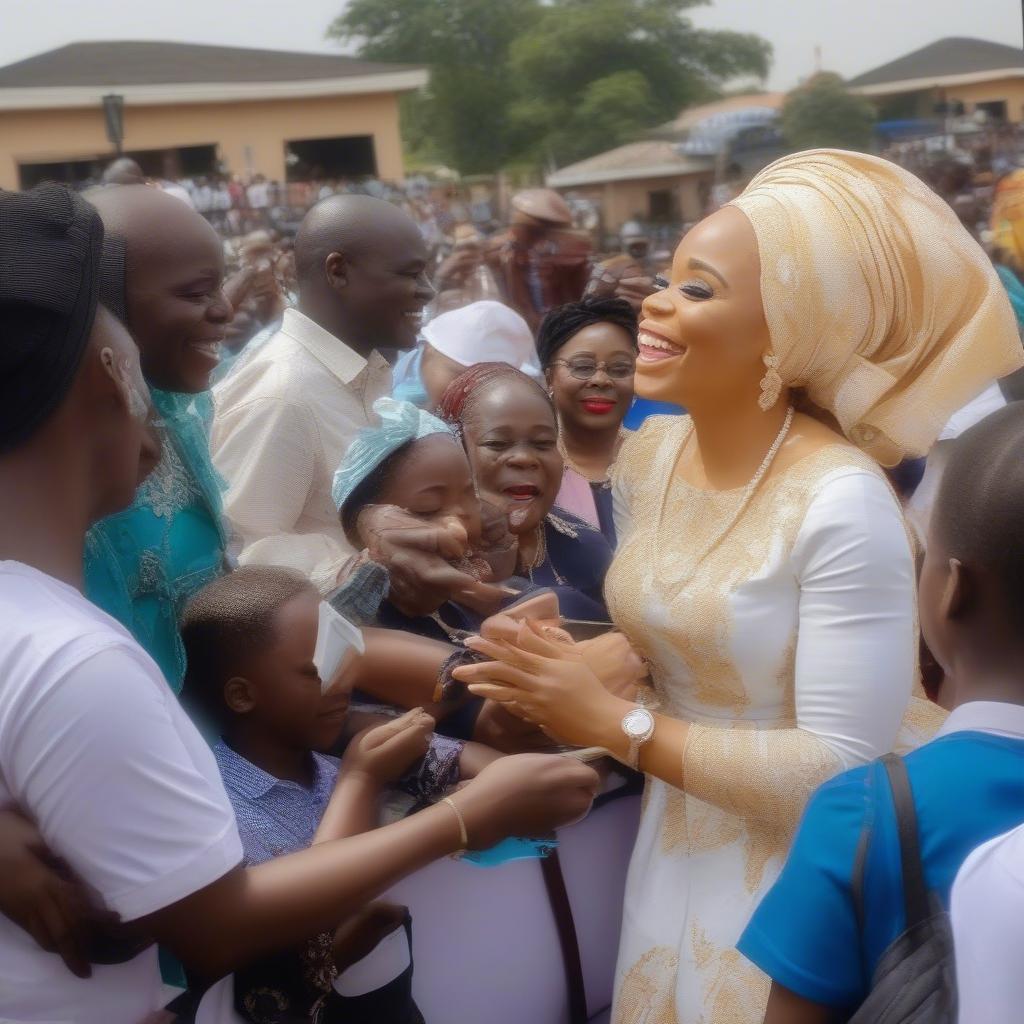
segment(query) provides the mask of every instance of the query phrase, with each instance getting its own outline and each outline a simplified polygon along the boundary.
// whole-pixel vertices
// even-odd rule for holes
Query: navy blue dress
[[[544,525],[546,556],[542,564],[528,571],[528,577],[532,583],[555,590],[558,595],[561,614],[566,618],[605,622],[609,618],[603,595],[604,579],[613,557],[612,546],[604,535],[584,520],[556,506],[545,518]]]

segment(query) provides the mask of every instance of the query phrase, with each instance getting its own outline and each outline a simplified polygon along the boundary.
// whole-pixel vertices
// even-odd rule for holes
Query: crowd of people
[[[252,231],[268,229],[291,236],[307,211],[318,202],[335,195],[365,195],[399,204],[415,219],[432,249],[443,245],[457,224],[469,224],[478,233],[489,234],[497,229],[492,200],[486,193],[471,201],[462,201],[448,183],[435,181],[423,176],[413,176],[400,185],[368,175],[342,177],[326,175],[321,169],[306,169],[283,182],[257,172],[247,176],[219,171],[168,178],[147,176],[137,161],[125,155],[113,161],[99,176],[79,181],[75,188],[81,192],[102,184],[152,184],[182,200],[207,218],[224,238],[233,240]]]
[[[508,227],[485,237],[468,219],[448,226],[440,246],[409,204],[362,191],[323,190],[290,237],[231,213],[273,207],[272,183],[254,181],[236,204],[229,181],[198,181],[186,198],[117,162],[103,184],[80,193],[53,184],[0,197],[0,1018],[17,1021],[420,1022],[431,979],[413,971],[416,934],[431,922],[386,895],[450,855],[491,867],[515,917],[518,860],[539,866],[557,925],[562,992],[539,1024],[588,1019],[584,939],[615,948],[613,1023],[1011,1021],[1018,1011],[1024,785],[1024,684],[1018,679],[1024,594],[1024,413],[1012,381],[1024,364],[1024,170],[994,184],[984,250],[956,206],[905,168],[874,156],[818,149],[781,158],[684,236],[666,265],[638,233],[602,260],[561,196],[540,188],[516,194]],[[629,867],[612,887],[586,887],[560,840],[629,799],[640,805]],[[500,992],[534,985],[515,953],[530,942],[509,919],[450,956]],[[614,935],[580,936],[571,894],[608,911]],[[470,1024],[453,988],[445,996],[449,1024]],[[590,861],[612,857],[612,839],[587,850]]]

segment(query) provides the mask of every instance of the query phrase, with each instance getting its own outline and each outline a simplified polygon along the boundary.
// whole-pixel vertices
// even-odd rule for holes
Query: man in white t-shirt
[[[250,207],[254,210],[263,211],[267,209],[270,204],[269,186],[263,175],[256,175],[247,189],[247,196]]]
[[[978,847],[961,866],[952,890],[951,911],[954,939],[960,1024],[992,1024],[1019,1020],[1024,1006],[1024,973],[1021,969],[1021,950],[1024,943],[1024,825]]]
[[[132,497],[142,456],[155,456],[145,422],[147,405],[137,352],[123,327],[97,303],[97,265],[103,230],[95,211],[71,193],[51,187],[41,192],[0,196],[0,278],[4,283],[0,338],[0,489],[3,493],[0,559],[0,807],[15,803],[29,813],[50,845],[124,922],[150,915],[216,881],[241,863],[242,853],[234,819],[211,752],[181,710],[156,666],[124,629],[81,595],[81,533],[90,521],[123,507]],[[74,977],[56,954],[44,954],[16,923],[0,917],[0,1019],[99,1022],[138,1020],[159,1006],[160,977],[154,945],[118,964],[94,967],[91,980]],[[114,462],[109,472],[83,470],[103,449]],[[70,443],[85,430],[85,443]]]
[[[144,470],[158,458],[147,424],[149,402],[136,348],[120,323],[97,302],[102,227],[97,211],[68,189],[50,185],[26,193],[0,192],[0,578],[0,808],[14,804],[35,822],[51,852],[64,860],[99,902],[120,916],[130,949],[94,958],[92,978],[78,978],[15,922],[0,916],[0,1021],[45,1021],[49,1024],[129,1024],[159,1008],[161,986],[154,941],[164,944],[200,976],[216,979],[258,955],[295,944],[337,923],[406,874],[463,846],[485,847],[510,834],[540,834],[585,812],[596,787],[596,774],[563,758],[525,755],[498,760],[457,795],[457,806],[438,805],[402,822],[350,839],[324,843],[251,869],[241,868],[242,851],[233,815],[211,752],[180,708],[152,661],[120,625],[86,601],[80,592],[85,532],[92,522],[128,506]]]

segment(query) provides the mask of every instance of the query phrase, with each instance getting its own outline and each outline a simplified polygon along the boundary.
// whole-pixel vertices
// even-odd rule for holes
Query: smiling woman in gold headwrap
[[[879,467],[927,452],[947,418],[994,379],[1019,367],[1023,357],[1009,303],[988,260],[948,207],[915,177],[884,160],[840,151],[815,151],[784,158],[760,173],[739,198],[691,230],[675,253],[670,279],[644,303],[636,393],[686,406],[688,418],[654,417],[622,447],[615,488],[620,544],[605,593],[616,624],[649,659],[658,714],[605,689],[570,645],[556,645],[533,629],[497,622],[478,647],[499,660],[459,671],[477,692],[503,701],[568,742],[602,746],[647,773],[644,810],[627,886],[613,1021],[617,1024],[761,1021],[769,982],[733,948],[755,905],[779,871],[809,793],[835,773],[927,736],[940,714],[912,697],[916,664],[914,563],[900,508]]]

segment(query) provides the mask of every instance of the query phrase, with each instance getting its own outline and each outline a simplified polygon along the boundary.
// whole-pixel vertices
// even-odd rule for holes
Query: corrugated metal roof
[[[1024,69],[1024,51],[1020,47],[979,39],[963,37],[951,37],[939,40],[893,61],[868,71],[850,80],[847,84],[851,87],[877,86],[904,81],[947,78],[951,76],[966,75],[1017,68]]]
[[[689,131],[702,122],[716,116],[755,107],[762,107],[772,110],[781,110],[785,100],[785,94],[780,91],[770,93],[752,93],[733,96],[724,99],[686,108],[674,119],[659,126],[652,134],[664,137],[676,137]]]
[[[678,153],[674,144],[664,140],[642,140],[621,146],[560,169],[547,176],[546,182],[551,187],[563,187],[608,181],[691,174],[709,170],[714,166],[711,160],[689,158]]]
[[[154,41],[107,41],[74,43],[0,68],[0,88],[36,88],[90,86],[118,86],[205,83],[247,83],[302,81],[385,74],[414,69],[413,65],[369,62],[338,54],[316,54]]]

